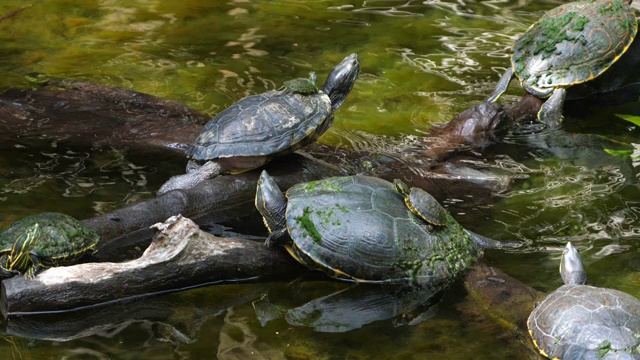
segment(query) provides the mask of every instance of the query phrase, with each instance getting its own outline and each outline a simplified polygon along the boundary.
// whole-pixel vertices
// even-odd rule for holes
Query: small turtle
[[[395,179],[393,183],[395,188],[404,198],[406,206],[411,210],[413,214],[421,218],[431,225],[438,226],[446,226],[447,214],[446,210],[440,205],[434,197],[422,189],[415,187],[410,189],[405,183],[398,179]]]
[[[533,311],[528,318],[527,326],[534,345],[543,356],[553,359],[640,359],[640,300],[622,291],[585,285],[587,276],[578,252],[571,243],[567,243],[563,253],[560,265],[560,273],[565,284],[546,297]]]
[[[547,12],[522,35],[514,43],[511,55],[511,66],[500,79],[493,94],[489,97],[488,101],[495,102],[507,88],[514,75],[526,91],[540,98],[548,98],[538,113],[538,119],[551,127],[556,127],[561,123],[563,105],[568,88],[572,86],[590,81],[601,75],[625,53],[635,38],[638,26],[634,10],[630,5],[632,1],[612,0],[573,1],[559,6]]]
[[[272,91],[244,98],[223,111],[207,123],[193,144],[187,149],[186,154],[189,160],[185,174],[173,177],[160,187],[159,194],[176,189],[184,189],[192,187],[204,180],[225,173],[239,173],[260,167],[275,157],[290,153],[320,137],[333,123],[334,113],[342,104],[351,90],[359,73],[359,62],[356,54],[350,54],[332,70],[321,89],[316,88],[314,72],[309,79],[300,78],[285,82],[282,90]]]
[[[42,268],[73,264],[85,255],[95,253],[94,249],[100,238],[96,232],[86,227],[75,219],[65,214],[53,213],[42,213],[26,217],[14,223],[0,234],[0,275],[3,279],[11,277],[17,274],[23,274],[28,278],[33,278],[38,271]]]
[[[480,236],[465,229],[445,210],[440,220],[447,226],[434,226],[415,214],[413,208],[435,209],[441,207],[433,197],[420,198],[421,191],[415,191],[417,202],[413,204],[412,195],[408,200],[388,181],[374,177],[360,176],[335,177],[294,185],[283,195],[274,180],[264,170],[259,178],[256,196],[256,207],[262,215],[266,226],[271,233],[266,241],[267,245],[284,245],[291,255],[301,263],[312,269],[318,269],[337,279],[360,282],[393,284],[442,286],[468,268],[481,255],[481,247],[516,247],[519,243],[499,242]]]

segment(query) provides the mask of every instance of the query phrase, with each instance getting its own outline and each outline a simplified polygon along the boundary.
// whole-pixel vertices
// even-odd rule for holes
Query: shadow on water
[[[23,78],[27,72],[39,72],[136,90],[184,103],[211,116],[243,97],[279,87],[283,80],[317,71],[320,83],[332,67],[348,53],[358,52],[362,63],[362,74],[343,107],[337,112],[334,125],[319,141],[334,153],[337,164],[392,176],[399,172],[394,166],[410,167],[414,182],[441,175],[432,161],[416,154],[425,147],[419,140],[434,127],[487,97],[508,64],[507,52],[515,38],[557,1],[444,1],[380,0],[356,2],[338,1],[147,1],[134,3],[54,0],[37,4],[0,23],[0,90],[29,85]],[[345,333],[323,333],[293,321],[295,315],[274,318],[262,324],[254,306],[265,292],[271,304],[291,310],[319,307],[350,285],[326,281],[308,281],[304,285],[276,284],[215,286],[99,310],[94,314],[14,318],[6,322],[7,342],[0,342],[0,353],[17,358],[239,358],[248,359],[427,358],[451,359],[538,358],[522,346],[504,346],[510,334],[464,304],[469,296],[457,282],[444,292],[435,312],[416,325],[395,327],[392,320],[379,320]],[[460,177],[477,192],[478,184],[466,180],[486,177],[479,185],[487,187],[486,196],[467,197],[463,185],[448,188],[453,194],[442,202],[465,227],[490,238],[527,240],[530,246],[516,252],[487,251],[484,260],[538,289],[548,292],[558,286],[557,266],[561,248],[568,239],[578,247],[594,285],[618,287],[638,296],[640,200],[635,161],[606,154],[605,149],[631,149],[637,153],[638,128],[612,116],[616,112],[640,114],[636,105],[597,109],[566,118],[562,131],[551,133],[528,126],[510,129],[501,142],[444,165],[450,177]],[[58,211],[86,219],[153,195],[162,181],[184,169],[184,159],[135,154],[123,149],[75,149],[43,141],[0,151],[0,228],[23,216],[44,211]],[[379,154],[357,164],[339,164],[341,149]],[[21,0],[7,0],[0,3],[0,15],[23,5]],[[523,92],[515,82],[500,101],[509,103]],[[246,232],[265,234],[255,218]]]

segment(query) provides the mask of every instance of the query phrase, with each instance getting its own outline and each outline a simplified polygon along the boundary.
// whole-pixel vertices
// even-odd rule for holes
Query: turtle
[[[593,80],[602,74],[624,54],[632,43],[637,33],[638,23],[630,1],[614,0],[592,0],[590,1],[575,1],[561,5],[547,12],[514,42],[511,52],[511,65],[502,76],[488,101],[495,102],[506,89],[513,77],[517,77],[524,89],[538,98],[547,98],[536,116],[550,128],[557,128],[562,120],[562,109],[567,92],[567,88]]]
[[[586,285],[587,275],[576,248],[569,241],[564,249],[560,265],[560,273],[564,284],[549,295],[535,307],[528,318],[527,326],[534,345],[543,356],[554,359],[640,359],[640,300],[622,291]]]
[[[186,170],[186,174],[174,176],[161,186],[158,195],[176,189],[187,189],[206,179],[225,173],[239,173],[260,167],[275,157],[290,153],[320,137],[332,125],[335,111],[340,107],[355,84],[360,68],[358,56],[354,53],[343,59],[330,73],[321,89],[316,88],[314,72],[309,79],[303,78],[286,81],[281,89],[269,91],[261,94],[245,97],[220,113],[208,122],[196,139],[186,150],[186,155],[189,160]]]
[[[270,234],[264,243],[269,246],[283,245],[293,257],[308,268],[320,270],[336,279],[361,283],[396,284],[414,286],[441,286],[469,267],[482,254],[482,247],[517,247],[518,243],[500,242],[486,238],[465,229],[432,197],[422,199],[410,207],[405,204],[406,198],[391,182],[379,178],[361,175],[333,177],[294,185],[283,194],[273,178],[264,170],[258,181],[255,203]],[[428,213],[437,208],[445,226],[434,226],[416,214],[414,207]],[[406,186],[397,180],[398,186],[404,190]]]
[[[9,278],[17,274],[23,274],[31,280],[40,269],[50,267],[73,264],[86,255],[95,253],[95,247],[101,237],[93,230],[83,225],[77,220],[69,215],[51,212],[47,212],[28,216],[16,222],[0,233],[0,276],[4,279]]]
[[[395,188],[404,198],[405,204],[413,214],[421,218],[428,223],[434,226],[446,226],[447,216],[447,212],[437,201],[432,195],[422,189],[417,187],[409,188],[405,183],[398,179],[394,179],[393,184]]]

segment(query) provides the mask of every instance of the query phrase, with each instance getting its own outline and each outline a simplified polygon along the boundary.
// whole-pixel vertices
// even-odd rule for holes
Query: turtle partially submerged
[[[19,274],[23,274],[28,278],[33,278],[38,271],[43,268],[73,264],[85,255],[95,253],[94,249],[100,238],[96,232],[86,227],[72,217],[64,214],[56,213],[41,213],[36,215],[28,216],[14,223],[0,234],[0,276],[4,279]]]
[[[557,7],[547,12],[522,35],[513,45],[511,56],[511,66],[500,79],[494,92],[488,100],[494,102],[504,92],[513,77],[516,76],[526,91],[540,98],[548,98],[538,113],[538,119],[551,127],[556,127],[561,123],[563,105],[568,87],[583,83],[594,79],[603,73],[625,53],[635,38],[638,26],[634,10],[630,5],[632,1],[616,0],[592,0],[571,2]]]
[[[585,285],[587,276],[578,252],[571,243],[567,243],[563,253],[560,268],[560,273],[565,284],[545,298],[533,311],[528,318],[527,325],[534,344],[543,356],[554,359],[640,359],[640,300],[622,291]]]
[[[256,198],[256,207],[262,215],[266,226],[271,233],[266,241],[267,245],[284,245],[293,257],[311,269],[318,269],[337,279],[357,282],[436,286],[445,283],[468,268],[481,255],[481,246],[504,247],[514,247],[520,244],[495,242],[466,230],[432,197],[420,197],[421,190],[414,192],[419,200],[415,202],[404,193],[408,187],[397,180],[395,186],[386,180],[367,176],[334,177],[295,185],[283,194],[273,179],[263,170],[258,183]],[[414,193],[412,188],[407,194]]]
[[[173,177],[160,187],[158,195],[171,190],[189,188],[206,179],[225,173],[238,173],[260,167],[273,158],[290,153],[320,137],[333,123],[334,113],[342,104],[351,90],[359,73],[359,62],[356,54],[350,54],[331,71],[321,90],[315,86],[315,74],[310,75],[310,79],[301,78],[285,82],[282,90],[272,91],[244,98],[223,111],[207,123],[195,141],[186,151],[186,156],[190,159],[185,174]]]

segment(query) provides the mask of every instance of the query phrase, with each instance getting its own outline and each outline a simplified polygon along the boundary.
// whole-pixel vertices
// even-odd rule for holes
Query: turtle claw
[[[286,235],[288,234],[287,231],[286,227],[275,231],[270,234],[267,238],[264,243],[267,247],[275,247],[279,245],[281,245],[285,243]]]
[[[566,95],[566,90],[563,88],[557,88],[552,94],[545,102],[542,106],[537,115],[538,119],[539,120],[547,125],[548,128],[553,129],[558,129],[562,121],[562,111],[564,102]]]

